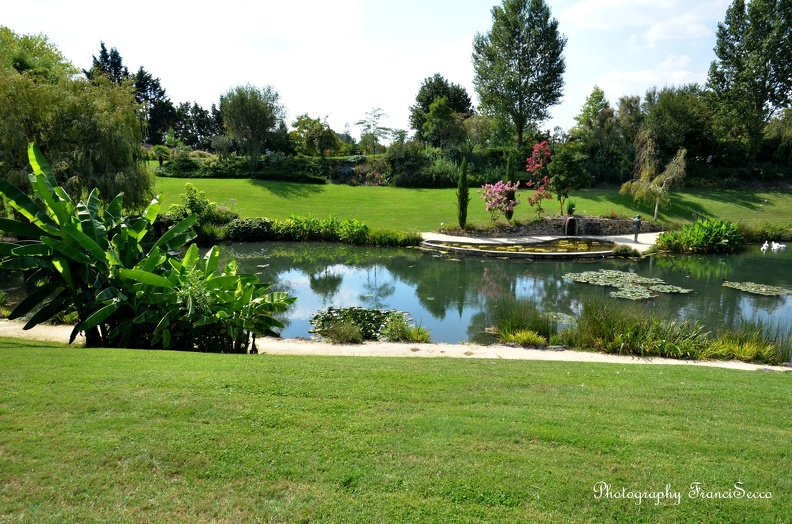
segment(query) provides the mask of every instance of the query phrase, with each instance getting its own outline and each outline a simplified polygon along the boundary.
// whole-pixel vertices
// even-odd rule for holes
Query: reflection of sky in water
[[[244,271],[261,272],[262,281],[275,283],[274,287],[298,297],[288,314],[287,327],[281,332],[284,337],[309,337],[311,315],[327,307],[378,307],[408,312],[417,324],[429,329],[433,342],[465,342],[484,328],[491,300],[508,296],[536,301],[541,311],[577,316],[588,297],[596,297],[626,306],[639,314],[702,323],[708,332],[754,320],[762,322],[775,333],[777,325],[782,332],[788,332],[792,323],[792,296],[778,297],[760,296],[722,287],[725,280],[766,284],[792,289],[792,249],[777,253],[761,253],[758,246],[751,246],[740,254],[724,256],[653,257],[639,261],[620,259],[541,261],[532,262],[469,258],[456,261],[404,250],[375,249],[346,246],[271,243],[233,246]],[[662,294],[651,300],[635,302],[609,297],[612,288],[576,283],[562,277],[565,273],[600,270],[613,269],[661,279],[667,283],[693,290],[690,294]]]
[[[310,288],[310,276],[299,270],[293,269],[278,275],[279,286],[287,287],[299,299],[289,308],[287,325],[281,332],[283,338],[310,337],[310,319],[316,312],[331,306],[338,307],[353,307],[357,306],[369,308],[393,309],[409,313],[413,324],[426,328],[431,332],[433,342],[450,342],[454,343],[468,341],[467,329],[470,324],[472,315],[477,312],[474,308],[464,307],[461,316],[456,308],[447,312],[442,319],[434,317],[421,303],[412,284],[402,282],[383,266],[376,266],[365,268],[357,268],[340,265],[334,265],[327,268],[327,274],[343,277],[337,292],[324,297]]]

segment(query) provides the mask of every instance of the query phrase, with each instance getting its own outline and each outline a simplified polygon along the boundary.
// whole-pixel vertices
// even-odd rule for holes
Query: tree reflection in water
[[[747,320],[779,318],[783,329],[792,327],[792,306],[789,296],[775,297],[757,296],[722,287],[723,280],[748,281],[792,288],[792,273],[786,271],[792,261],[792,251],[762,256],[758,248],[736,255],[708,257],[700,256],[653,257],[639,261],[623,259],[536,261],[532,262],[468,257],[450,258],[413,249],[379,248],[317,243],[253,243],[231,245],[230,256],[240,261],[240,271],[258,273],[263,282],[271,282],[274,289],[286,291],[299,298],[290,311],[300,313],[282,319],[291,323],[283,332],[283,336],[308,336],[308,316],[322,308],[359,306],[406,311],[431,333],[435,342],[458,342],[472,339],[486,327],[488,309],[492,301],[506,298],[534,300],[541,311],[576,316],[581,310],[583,301],[589,297],[608,297],[609,289],[573,282],[561,276],[567,273],[606,269],[634,272],[643,276],[660,278],[672,285],[694,289],[690,295],[664,295],[652,300],[628,304],[632,308],[639,308],[643,314],[672,319],[696,319],[712,330],[734,327]]]

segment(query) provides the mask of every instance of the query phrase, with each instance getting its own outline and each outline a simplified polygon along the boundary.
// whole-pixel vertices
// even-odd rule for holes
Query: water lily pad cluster
[[[579,273],[568,273],[562,276],[577,282],[586,283],[594,285],[615,287],[618,289],[610,293],[611,297],[633,300],[643,300],[656,297],[660,293],[689,293],[693,290],[667,284],[662,279],[643,277],[634,273],[602,269],[597,271],[590,271]]]
[[[791,291],[784,288],[750,282],[735,282],[725,281],[723,284],[724,287],[728,287],[755,294],[771,296],[779,296],[791,293]]]

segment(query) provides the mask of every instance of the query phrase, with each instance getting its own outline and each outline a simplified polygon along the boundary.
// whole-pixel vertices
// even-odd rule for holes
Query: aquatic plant
[[[634,273],[602,269],[597,271],[590,271],[579,273],[566,273],[563,277],[577,282],[608,287],[616,287],[617,291],[610,292],[611,297],[633,300],[643,300],[656,297],[658,293],[690,293],[692,290],[667,284],[661,279],[643,277]]]

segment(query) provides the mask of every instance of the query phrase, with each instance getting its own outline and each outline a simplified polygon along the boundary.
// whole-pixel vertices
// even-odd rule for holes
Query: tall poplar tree
[[[565,61],[562,53],[567,40],[558,30],[558,21],[550,16],[550,11],[544,0],[503,0],[502,6],[492,7],[493,27],[487,34],[477,34],[474,39],[472,58],[475,72],[474,85],[481,102],[481,109],[486,113],[507,117],[516,131],[518,148],[522,147],[524,133],[529,124],[546,120],[549,116],[548,108],[560,102],[564,83]]]
[[[717,116],[722,128],[730,134],[730,138],[743,141],[748,145],[749,160],[755,158],[760,148],[765,126],[778,110],[790,106],[792,99],[792,0],[734,0],[726,13],[724,22],[718,24],[715,52],[717,60],[713,61],[709,71],[708,86],[715,93]]]

